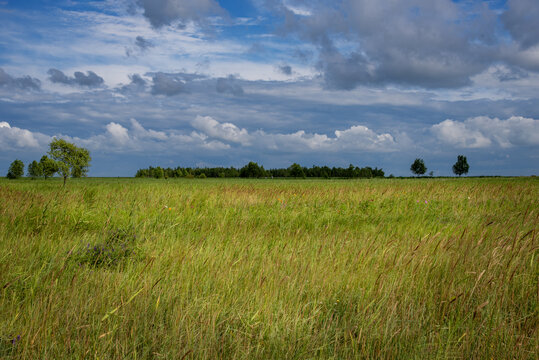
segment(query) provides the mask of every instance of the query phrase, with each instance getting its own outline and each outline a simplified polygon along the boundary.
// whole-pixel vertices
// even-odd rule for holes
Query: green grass
[[[538,351],[538,264],[539,182],[532,178],[495,179],[321,180],[184,180],[96,179],[69,180],[65,189],[59,180],[0,180],[0,359],[222,359],[535,359]]]

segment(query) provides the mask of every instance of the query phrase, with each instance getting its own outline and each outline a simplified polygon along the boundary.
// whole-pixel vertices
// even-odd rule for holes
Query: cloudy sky
[[[53,137],[61,137],[89,149],[93,158],[89,176],[131,176],[142,166],[242,166],[252,160],[268,168],[287,167],[295,161],[309,167],[313,165],[382,167],[387,174],[410,175],[409,166],[419,156],[436,175],[449,175],[458,154],[467,155],[471,175],[539,175],[539,2],[535,0],[205,0],[1,0],[0,11],[0,171],[7,172],[10,163],[17,157],[27,163],[42,156]]]

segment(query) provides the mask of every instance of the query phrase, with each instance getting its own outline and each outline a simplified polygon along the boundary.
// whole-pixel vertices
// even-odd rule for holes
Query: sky
[[[314,165],[376,167],[396,176],[411,176],[410,167],[415,158],[422,158],[435,176],[450,176],[458,155],[466,155],[470,168],[469,175],[539,176],[539,1],[535,0],[220,0],[0,0],[0,172],[6,172],[15,158],[27,163],[41,158],[53,138],[63,138],[89,150],[92,158],[89,176],[133,176],[137,169],[153,166],[172,167],[240,167],[253,160],[267,168],[287,167],[295,162],[308,167]]]

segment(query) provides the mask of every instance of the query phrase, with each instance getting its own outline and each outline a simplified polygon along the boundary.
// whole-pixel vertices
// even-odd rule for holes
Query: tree
[[[419,176],[420,175],[422,175],[426,173],[427,169],[423,160],[424,159],[417,158],[411,166],[410,169],[413,173]]]
[[[247,178],[259,178],[264,176],[265,172],[264,168],[259,166],[256,162],[250,162],[242,168],[240,170],[240,177]]]
[[[373,176],[373,171],[371,167],[364,167],[359,170],[359,177],[362,178],[372,178]]]
[[[58,167],[58,171],[64,179],[63,185],[65,186],[68,177],[73,175],[78,176],[86,176],[91,158],[88,150],[77,146],[62,139],[55,139],[49,144],[50,148],[48,153],[57,163]]]
[[[453,166],[453,171],[456,175],[460,176],[463,174],[467,174],[469,170],[469,165],[468,165],[466,157],[462,155],[458,155],[457,160],[457,161]]]
[[[20,160],[16,159],[18,160],[13,161],[10,166],[7,174],[7,178],[12,179],[16,179],[24,175],[24,163]]]
[[[160,179],[160,178],[164,178],[165,176],[164,170],[159,165],[158,167],[154,169],[154,177]]]
[[[43,169],[41,165],[41,164],[34,160],[31,164],[28,165],[28,175],[32,177],[33,178],[35,178],[43,176]]]
[[[40,164],[42,168],[42,172],[45,179],[47,179],[47,177],[52,177],[57,171],[58,173],[58,166],[57,162],[44,155],[40,160]]]
[[[298,178],[305,178],[305,173],[303,169],[299,164],[295,163],[293,163],[288,169],[289,172],[291,177]]]

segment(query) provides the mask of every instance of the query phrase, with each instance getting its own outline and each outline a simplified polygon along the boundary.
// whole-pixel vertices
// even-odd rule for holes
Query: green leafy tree
[[[78,176],[86,176],[91,158],[88,150],[77,146],[62,139],[55,139],[49,144],[50,149],[48,153],[58,164],[58,171],[64,180],[63,184],[65,185],[68,177],[73,175]]]
[[[28,165],[28,175],[32,177],[33,178],[35,178],[43,176],[43,169],[41,165],[41,164],[34,160],[31,164]]]
[[[24,163],[20,160],[16,159],[18,160],[13,161],[10,166],[7,174],[7,178],[12,179],[16,179],[24,175]]]
[[[463,174],[467,174],[469,170],[469,165],[465,156],[461,155],[459,155],[458,154],[457,161],[453,166],[453,171],[456,175],[460,176]]]
[[[57,171],[58,173],[58,166],[57,162],[45,155],[40,159],[40,165],[41,165],[44,178],[47,179],[47,177],[52,177]]]
[[[164,178],[165,176],[164,170],[159,165],[154,171],[154,177],[159,179],[160,178]]]
[[[302,167],[298,164],[297,163],[293,163],[288,169],[289,172],[291,177],[298,178],[305,178],[305,173]]]
[[[359,177],[364,178],[372,178],[373,176],[373,169],[369,167],[364,167],[359,170]]]
[[[420,175],[422,175],[426,173],[427,169],[423,160],[424,159],[417,158],[411,166],[410,169],[413,173],[419,176]]]
[[[259,166],[256,162],[249,162],[247,165],[240,169],[240,177],[247,178],[259,178],[265,176],[265,172],[264,168]]]

